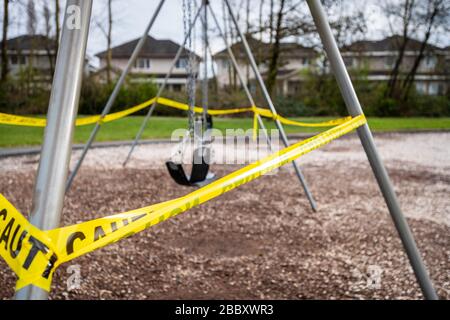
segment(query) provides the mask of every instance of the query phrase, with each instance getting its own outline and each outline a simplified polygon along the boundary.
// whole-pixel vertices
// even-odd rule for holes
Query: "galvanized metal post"
[[[169,70],[165,77],[165,78],[157,93],[155,102],[152,105],[143,121],[139,130],[133,142],[129,152],[124,162],[123,161],[123,166],[125,166],[129,160],[144,131],[151,116],[156,106],[157,102],[156,102],[160,97],[165,88],[174,68],[182,53],[187,40],[199,16],[202,11],[203,4],[198,10],[191,24],[190,25],[182,44],[181,44]]]
[[[257,65],[247,40],[238,24],[237,20],[230,4],[228,0],[224,0],[228,9],[230,15],[241,40],[243,44],[244,48],[252,69],[255,75],[257,81],[262,91],[264,97],[271,111],[274,115],[278,115],[276,109],[268,92],[263,79],[260,73]],[[292,161],[296,173],[308,199],[313,210],[316,211],[317,207],[316,203],[310,191],[302,172],[296,162]],[[274,119],[275,123],[282,139],[283,143],[286,147],[289,146],[289,142],[287,136],[281,123],[278,119]]]
[[[251,105],[252,106],[256,106],[254,99],[250,91],[246,82],[243,74],[238,64],[234,54],[221,28],[217,18],[211,6],[209,6],[210,12],[220,36],[223,40],[225,46],[227,50],[228,55],[233,65],[233,66],[237,73],[239,80],[240,81],[248,99]],[[256,114],[259,125],[263,130],[267,144],[270,150],[273,151],[273,147],[269,136],[261,116],[258,114]]]
[[[65,186],[70,159],[72,139],[77,112],[84,67],[85,54],[89,28],[92,5],[92,0],[68,0],[67,2],[62,34],[58,53],[47,118],[47,125],[45,129],[40,161],[34,189],[33,204],[30,221],[34,225],[43,230],[53,229],[59,226],[63,205]],[[16,299],[44,299],[48,298],[48,293],[38,287],[31,285],[19,290],[16,294]]]
[[[165,1],[166,0],[161,0],[158,5],[151,19],[139,41],[136,46],[126,66],[123,70],[101,114],[101,118],[96,124],[85,146],[84,147],[80,157],[71,173],[67,182],[66,188],[66,192],[70,189],[71,185],[81,166],[84,159],[92,144],[95,139],[97,134],[100,129],[101,125],[101,121],[110,111],[123,85],[128,74],[132,68],[147,38],[148,34],[152,27]]]
[[[375,145],[369,126],[367,124],[357,129],[358,134],[391,215],[415,274],[422,291],[426,299],[438,299],[432,283],[421,257],[411,231],[401,210],[393,187],[384,165]],[[307,0],[307,2],[330,63],[349,113],[353,116],[364,114],[346,68],[331,30],[324,10],[319,0]]]

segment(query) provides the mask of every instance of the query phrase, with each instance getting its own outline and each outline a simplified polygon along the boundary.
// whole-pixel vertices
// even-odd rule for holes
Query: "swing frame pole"
[[[124,168],[130,159],[133,152],[138,143],[157,104],[157,101],[161,96],[167,85],[169,79],[172,74],[174,68],[182,53],[185,49],[184,47],[201,12],[203,8],[203,5],[201,5],[196,14],[191,24],[190,23],[189,29],[184,38],[183,42],[180,46],[173,61],[169,70],[165,77],[165,78],[156,95],[155,100],[152,105],[143,121],[139,130],[133,142],[129,152],[125,160],[122,164]]]
[[[32,208],[30,216],[30,221],[33,225],[42,230],[50,230],[58,227],[61,219],[65,190],[65,186],[71,154],[72,140],[77,112],[83,75],[84,63],[92,6],[92,0],[67,0],[60,45],[58,51],[54,76],[48,110],[47,120],[39,165],[34,188]],[[29,285],[16,292],[15,299],[20,300],[44,300],[48,298],[48,292],[34,285]]]
[[[223,0],[227,6],[230,16],[242,42],[248,59],[257,81],[262,91],[264,97],[272,113],[276,116],[277,112],[266,86],[257,65],[254,57],[247,40],[244,35],[238,23],[229,1],[230,0]],[[317,211],[317,205],[309,189],[308,185],[304,176],[301,170],[296,161],[292,161],[293,166],[295,170],[297,176],[302,186],[313,211]],[[280,133],[283,144],[287,147],[289,146],[289,142],[287,136],[283,127],[281,123],[278,119],[274,119],[276,126]]]
[[[102,112],[99,120],[92,131],[89,138],[82,151],[81,155],[76,164],[73,170],[70,175],[66,185],[66,193],[69,190],[84,160],[86,155],[95,139],[97,134],[101,127],[101,122],[104,117],[109,113],[122,87],[125,82],[127,76],[131,70],[136,60],[140,53],[149,33],[165,2],[165,0],[161,0],[158,5],[151,19],[139,41],[136,46],[126,66],[123,70],[120,77],[117,82]]]
[[[394,189],[382,160],[378,152],[371,132],[367,123],[358,128],[357,132],[383,196],[403,245],[424,297],[431,300],[437,300],[438,298],[427,270],[423,262],[411,231],[399,205]],[[307,0],[307,2],[331,66],[347,108],[351,116],[355,117],[364,114],[355,91],[329,24],[324,10],[319,0]]]
[[[210,13],[215,23],[216,28],[218,29],[219,35],[223,40],[225,46],[229,57],[237,74],[251,106],[256,106],[254,99],[248,87],[248,84],[245,82],[244,77],[233,52],[221,28],[217,18],[211,6],[209,6]],[[273,151],[273,146],[263,121],[260,115],[261,114],[257,114],[257,119],[260,126],[263,130],[267,144],[270,150]]]

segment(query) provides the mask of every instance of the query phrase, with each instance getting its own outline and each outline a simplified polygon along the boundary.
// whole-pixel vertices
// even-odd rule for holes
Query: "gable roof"
[[[374,41],[368,40],[356,41],[350,45],[346,46],[341,50],[345,51],[360,51],[367,52],[394,51],[398,50],[399,46],[403,41],[403,37],[399,35],[395,35],[383,39]],[[406,46],[406,51],[419,51],[422,44],[422,42],[412,38],[408,38]],[[443,49],[436,46],[427,43],[426,50],[429,51],[438,51]]]
[[[41,50],[49,50],[47,49],[55,50],[56,46],[56,42],[54,39],[46,37],[45,35],[22,35],[17,37],[6,40],[8,50],[18,51]],[[0,42],[3,43],[3,41]]]
[[[174,58],[176,54],[180,47],[181,46],[171,40],[165,39],[156,39],[148,35],[139,55],[139,57],[152,58]],[[140,38],[135,39],[112,48],[112,58],[130,58]],[[105,58],[108,51],[103,51],[95,55],[99,58]],[[181,57],[186,57],[192,52],[185,48],[182,53]],[[195,54],[196,58],[199,59],[201,58]]]
[[[309,47],[305,47],[297,43],[291,42],[281,42],[280,45],[280,53],[281,59],[286,58],[291,58],[313,57],[317,55],[317,53],[314,49]],[[269,43],[263,42],[256,39],[250,35],[246,35],[247,41],[252,51],[257,56],[260,51],[263,56],[262,59],[268,59],[270,55],[272,45]],[[239,41],[230,46],[234,54],[238,58],[245,58],[245,51],[243,43]],[[228,53],[226,48],[214,54],[213,58],[221,58],[225,57],[228,58]]]

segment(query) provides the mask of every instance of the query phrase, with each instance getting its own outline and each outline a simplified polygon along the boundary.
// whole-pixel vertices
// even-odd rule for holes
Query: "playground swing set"
[[[318,209],[301,170],[295,161],[299,157],[320,147],[356,129],[422,292],[426,299],[438,299],[427,270],[423,262],[410,229],[398,203],[392,184],[374,143],[372,135],[336,43],[320,0],[306,0],[350,116],[322,123],[303,123],[283,118],[277,112],[262,78],[246,38],[241,30],[228,0],[223,0],[245,50],[246,55],[269,110],[257,107],[226,37],[208,0],[203,0],[200,6],[196,7],[195,1],[183,0],[184,40],[163,83],[159,88],[156,97],[123,111],[110,113],[111,108],[149,33],[166,0],[161,0],[100,115],[76,119],[81,85],[82,73],[93,0],[67,0],[62,33],[56,65],[47,119],[40,119],[0,114],[0,123],[12,125],[45,126],[44,140],[34,190],[32,211],[28,220],[0,194],[0,254],[17,276],[16,299],[46,299],[50,291],[53,273],[59,265],[141,231],[232,190],[290,162],[294,167],[296,174],[313,210]],[[187,175],[181,163],[170,161],[166,163],[170,175],[178,184],[200,187],[185,196],[158,204],[65,227],[59,227],[65,193],[70,187],[102,124],[120,118],[149,107],[147,114],[134,140],[124,165],[128,162],[157,104],[188,111],[189,127],[187,138],[193,137],[199,141],[199,148],[195,149],[191,174]],[[211,116],[253,111],[255,129],[259,126],[265,129],[262,117],[273,118],[285,148],[223,177],[217,178],[209,172],[208,156],[209,150],[207,129],[212,127]],[[251,106],[247,108],[223,110],[208,110],[208,11],[223,41]],[[191,48],[192,39],[191,32],[200,16],[203,28],[203,49],[204,59],[202,108],[194,106],[195,78],[193,70],[193,57],[189,56],[188,105],[161,97],[176,63],[180,58],[186,44]],[[68,178],[73,133],[75,125],[95,124],[94,128],[75,167]],[[303,126],[332,127],[328,130],[290,146],[282,124]],[[75,18],[80,20],[79,28],[75,28],[68,22]],[[271,142],[265,130],[262,130],[270,148]],[[193,17],[192,10],[195,5],[197,11]]]

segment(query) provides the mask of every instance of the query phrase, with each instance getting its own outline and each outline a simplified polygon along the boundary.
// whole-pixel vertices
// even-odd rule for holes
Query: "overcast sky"
[[[140,37],[160,0],[114,0],[113,5],[114,24],[113,31],[113,45],[117,45],[130,40]],[[154,37],[160,39],[170,39],[180,43],[183,38],[182,0],[166,0],[162,10],[150,33]],[[378,0],[371,0],[363,1],[355,0],[355,6],[363,4],[368,20],[368,31],[367,38],[378,39],[388,34],[387,25],[381,14],[377,5]],[[26,6],[19,4],[14,0],[11,5],[13,7],[12,20],[9,37],[13,37],[26,32]],[[106,44],[106,39],[97,24],[92,22],[88,45],[88,54],[92,57],[99,52],[105,50]],[[106,0],[94,0],[92,20],[105,22],[107,17],[106,6]],[[431,40],[435,43],[445,46],[450,45],[450,37],[443,35],[437,35]],[[216,51],[223,48],[223,42],[214,36],[211,40],[212,50]],[[220,1],[211,0],[212,5],[220,20],[222,13]],[[45,0],[35,0],[38,18],[42,21],[42,5]],[[253,0],[251,15],[256,19],[258,14],[258,0]],[[61,0],[61,8],[65,7],[65,1]],[[42,23],[38,30],[41,34],[43,30]],[[197,52],[202,47],[196,45]],[[24,4],[29,0],[21,0]],[[53,0],[47,0],[52,5]]]

